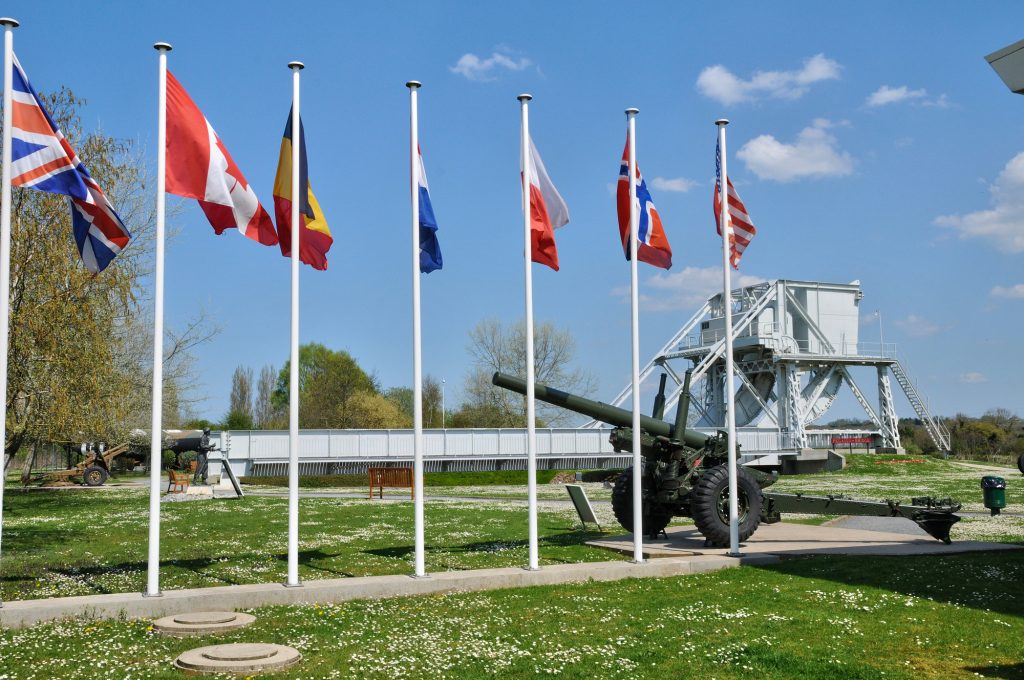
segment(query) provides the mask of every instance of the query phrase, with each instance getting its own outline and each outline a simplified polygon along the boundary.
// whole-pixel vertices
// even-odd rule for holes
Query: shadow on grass
[[[426,553],[442,553],[453,555],[493,554],[512,550],[528,548],[528,540],[522,539],[479,541],[460,545],[426,545]],[[546,547],[558,548],[584,545],[586,541],[599,538],[605,534],[587,531],[548,535],[539,539],[538,546],[541,551]],[[363,550],[363,553],[398,560],[409,560],[413,556],[414,546],[406,545]],[[549,555],[541,555],[544,561],[554,563],[573,563],[578,560],[564,559]],[[466,567],[450,567],[461,570]],[[609,552],[609,558],[614,559],[613,555]]]
[[[775,564],[751,565],[751,568],[799,577],[825,580],[846,586],[877,588],[908,596],[1017,616],[1024,616],[1024,551],[1011,551],[905,556],[865,556],[821,555],[787,559]]]
[[[1024,663],[1019,663],[1011,666],[998,665],[979,667],[965,667],[965,671],[974,673],[987,678],[1016,679],[1020,679],[1024,678]]]
[[[308,569],[317,571],[337,577],[343,577],[350,578],[357,575],[352,572],[334,568],[321,564],[316,563],[316,561],[331,561],[340,557],[344,554],[340,552],[334,553],[329,553],[320,548],[307,550],[298,552],[298,563]],[[286,563],[288,558],[287,553],[278,553],[274,555],[274,559]]]

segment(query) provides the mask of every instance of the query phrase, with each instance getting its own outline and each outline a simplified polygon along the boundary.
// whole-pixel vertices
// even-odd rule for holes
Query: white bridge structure
[[[736,394],[737,436],[744,464],[787,468],[786,463],[824,459],[835,438],[871,438],[875,448],[899,450],[901,446],[890,376],[897,382],[940,451],[949,451],[949,431],[931,413],[926,401],[896,356],[895,345],[859,342],[860,285],[786,280],[777,280],[733,290],[734,342],[738,389]],[[655,388],[660,373],[666,373],[675,385],[667,392],[666,417],[670,418],[681,394],[685,370],[692,370],[689,427],[710,434],[725,428],[725,391],[723,295],[712,295],[644,368],[641,374],[642,387]],[[363,474],[371,466],[410,465],[413,457],[413,430],[305,430],[300,433],[300,474]],[[425,464],[427,471],[526,469],[526,429],[430,429],[424,432]],[[580,428],[537,429],[538,466],[542,469],[585,469],[620,468],[631,464],[631,454],[613,451],[602,423],[590,422]],[[236,476],[287,475],[288,431],[233,431],[220,433],[221,447]],[[848,387],[874,427],[866,430],[829,430],[810,427],[831,408],[844,385]],[[867,371],[877,390],[877,402],[872,405],[854,377]],[[631,400],[628,386],[611,402],[619,407]]]
[[[941,421],[933,416],[925,399],[897,357],[894,344],[859,342],[859,307],[863,296],[859,281],[845,284],[777,279],[731,291],[735,369],[738,385],[735,395],[736,421],[744,462],[759,465],[780,465],[785,457],[797,457],[811,449],[829,448],[819,438],[858,436],[854,433],[809,428],[829,410],[843,386],[847,386],[875,427],[861,434],[872,436],[878,448],[900,450],[901,444],[890,376],[894,377],[938,449],[948,453],[951,435]],[[695,429],[713,431],[725,428],[726,388],[725,363],[724,296],[720,293],[709,298],[641,371],[641,389],[665,373],[674,384],[666,393],[665,414],[671,414],[681,395],[685,370],[692,371],[689,422]],[[851,371],[858,367],[873,368],[877,389],[877,405],[869,402]],[[619,407],[632,399],[631,386],[624,388],[611,403]],[[604,425],[593,420],[584,427],[595,429]],[[751,442],[752,433],[764,433]]]

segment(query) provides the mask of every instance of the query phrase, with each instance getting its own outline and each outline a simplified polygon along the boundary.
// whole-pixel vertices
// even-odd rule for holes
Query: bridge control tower
[[[732,290],[733,342],[738,389],[735,395],[737,436],[743,448],[744,463],[777,464],[782,456],[797,454],[809,448],[828,448],[821,431],[807,428],[827,412],[843,386],[848,386],[876,429],[869,432],[880,447],[899,450],[901,443],[889,374],[894,377],[940,451],[949,451],[949,431],[930,412],[927,403],[898,360],[894,345],[859,341],[859,308],[863,295],[858,281],[846,284],[781,279]],[[726,388],[723,294],[717,294],[708,300],[641,371],[641,385],[664,371],[676,385],[667,395],[666,412],[673,407],[681,395],[684,371],[692,369],[690,426],[711,431],[725,428]],[[850,372],[853,367],[874,367],[877,384],[877,404],[871,404]],[[632,397],[629,385],[611,402],[618,407]],[[586,427],[601,426],[591,421]]]

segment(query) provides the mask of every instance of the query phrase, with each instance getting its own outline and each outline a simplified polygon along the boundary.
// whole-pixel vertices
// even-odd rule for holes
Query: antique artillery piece
[[[642,484],[642,524],[644,532],[652,537],[663,531],[673,516],[691,516],[697,528],[711,546],[727,546],[729,542],[727,434],[721,431],[710,436],[686,428],[690,376],[687,372],[674,424],[664,421],[665,379],[663,374],[651,417],[641,416],[641,451],[644,459]],[[901,516],[912,520],[931,536],[948,544],[950,528],[961,519],[955,513],[962,505],[948,498],[917,497],[908,506],[891,500],[881,502],[851,499],[843,496],[818,496],[765,492],[777,479],[777,474],[738,465],[737,473],[739,541],[747,540],[761,523],[780,522],[782,512],[840,515]],[[632,451],[632,412],[536,383],[535,399],[585,415],[613,426],[609,440],[616,452]],[[632,469],[627,469],[618,478],[612,491],[612,507],[617,520],[627,530],[633,531]],[[526,395],[525,380],[497,372],[491,381],[497,386]]]

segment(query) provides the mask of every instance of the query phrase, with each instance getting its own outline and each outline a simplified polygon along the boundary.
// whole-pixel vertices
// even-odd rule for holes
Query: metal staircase
[[[937,417],[932,416],[924,400],[906,371],[899,361],[895,361],[891,365],[892,372],[914,410],[923,423],[926,430],[940,451],[950,452],[950,432]]]

